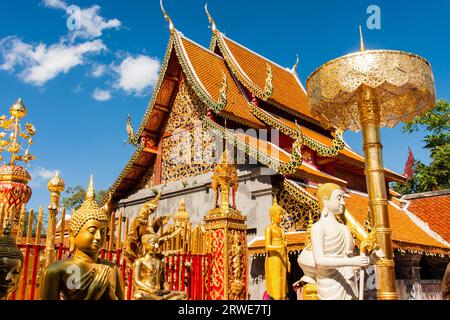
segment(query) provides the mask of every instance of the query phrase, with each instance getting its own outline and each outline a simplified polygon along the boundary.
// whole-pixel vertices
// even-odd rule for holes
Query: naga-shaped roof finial
[[[172,35],[175,31],[175,28],[173,23],[171,19],[168,15],[164,8],[162,3],[163,1],[164,0],[160,0],[160,6],[163,13],[165,19],[166,19],[169,24],[169,29]]]
[[[214,34],[215,33],[217,32],[217,28],[215,23],[211,15],[208,10],[207,6],[207,2],[205,5],[205,10],[208,17],[208,19],[211,25],[211,28]]]
[[[296,57],[296,61],[294,65],[291,70],[292,70],[293,73],[296,73],[297,72],[297,68],[299,63],[299,56],[297,52]]]

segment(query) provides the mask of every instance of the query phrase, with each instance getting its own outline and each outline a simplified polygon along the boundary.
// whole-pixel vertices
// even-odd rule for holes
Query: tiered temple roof
[[[176,29],[172,30],[157,83],[151,99],[137,132],[129,133],[129,142],[136,146],[136,150],[110,189],[110,204],[113,208],[121,200],[143,188],[143,179],[162,158],[162,140],[168,133],[163,131],[182,78],[186,79],[189,85],[214,116],[204,115],[203,121],[206,126],[224,132],[224,119],[228,119],[231,126],[257,129],[262,128],[275,128],[279,130],[284,145],[278,146],[244,134],[232,133],[232,138],[240,142],[244,148],[253,150],[253,155],[260,162],[272,168],[274,164],[281,165],[291,162],[291,149],[300,129],[306,146],[315,154],[315,162],[304,162],[287,176],[291,179],[305,179],[314,183],[334,182],[343,186],[347,185],[347,180],[330,169],[330,163],[348,170],[349,174],[360,177],[365,189],[364,174],[364,158],[351,149],[338,135],[333,128],[326,130],[319,126],[319,120],[312,116],[308,106],[306,93],[296,73],[295,67],[291,69],[285,68],[257,54],[225,36],[214,27],[209,49],[204,47],[189,39]],[[391,201],[389,205],[394,244],[400,250],[425,251],[430,253],[449,254],[448,243],[442,243],[425,232],[398,207]],[[367,197],[354,192],[347,205],[359,220],[363,221],[367,216]],[[386,183],[393,181],[404,181],[405,177],[392,171],[385,169]],[[328,148],[335,151],[326,157],[315,151]],[[291,235],[299,242],[304,236]],[[254,248],[259,251],[260,246],[254,242]],[[344,147],[333,148],[342,142]],[[397,195],[390,190],[390,197]]]

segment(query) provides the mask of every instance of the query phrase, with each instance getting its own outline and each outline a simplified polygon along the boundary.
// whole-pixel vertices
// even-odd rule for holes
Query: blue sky
[[[22,97],[28,109],[27,121],[35,125],[37,132],[31,151],[38,157],[27,169],[33,174],[33,194],[29,207],[47,206],[50,198],[45,184],[55,170],[60,170],[66,186],[87,185],[89,174],[94,173],[96,189],[106,189],[112,184],[133,152],[133,147],[122,142],[126,139],[125,125],[127,114],[131,114],[134,127],[138,126],[148,104],[169,36],[167,24],[161,13],[158,0],[146,1],[137,0],[117,1],[50,0],[40,1],[18,0],[0,3],[0,114],[8,113],[9,107],[18,97]],[[432,64],[438,98],[450,99],[450,65],[448,61],[450,50],[450,27],[448,23],[450,0],[418,1],[370,1],[358,0],[336,1],[274,1],[210,0],[208,6],[220,30],[236,41],[284,66],[290,67],[294,64],[296,52],[300,55],[299,76],[303,83],[313,70],[330,59],[358,50],[359,42],[358,25],[362,25],[367,49],[396,49],[416,53],[428,59]],[[208,47],[211,33],[203,7],[205,2],[196,0],[165,0],[165,6],[177,29],[198,43]],[[411,136],[403,134],[400,125],[393,129],[382,129],[385,166],[402,173],[407,156],[407,147],[411,147],[416,158],[428,163],[429,157],[427,150],[422,149],[423,131]],[[378,5],[381,10],[381,29],[370,30],[365,26],[369,15],[365,12],[369,5]],[[69,31],[67,9],[71,4],[81,7],[81,28]],[[361,133],[345,133],[346,141],[361,154]]]

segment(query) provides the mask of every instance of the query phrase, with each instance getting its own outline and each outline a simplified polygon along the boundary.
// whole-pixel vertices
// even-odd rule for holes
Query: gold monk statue
[[[271,224],[265,228],[265,242],[266,256],[265,265],[266,285],[267,293],[271,299],[278,300],[282,300],[286,299],[288,291],[287,282],[287,272],[290,272],[290,264],[287,251],[287,242],[284,231],[280,226],[281,220],[284,210],[277,202],[276,197],[274,197],[273,205],[270,209]]]
[[[42,294],[42,300],[57,300],[61,298],[65,300],[123,300],[123,291],[119,271],[115,264],[106,260],[99,258],[99,253],[106,239],[107,228],[109,219],[105,212],[101,209],[95,200],[95,196],[92,175],[86,195],[86,200],[82,205],[72,216],[70,220],[70,229],[71,257],[52,263],[48,266],[45,275]]]
[[[16,243],[14,239],[11,235],[11,228],[10,221],[8,221],[6,226],[0,239],[0,300],[6,300],[9,295],[16,290],[23,265],[23,260],[24,258],[22,252],[17,248]]]
[[[162,252],[161,248],[165,242],[176,236],[182,229],[178,228],[171,232],[166,232],[161,235],[158,232],[160,221],[164,221],[166,217],[160,217],[163,219],[158,219],[155,226],[151,226],[146,234],[142,236],[142,247],[143,255],[134,261],[133,270],[134,300],[181,300],[186,298],[185,292],[171,291],[166,278],[166,267],[164,261],[166,256],[176,253],[175,251],[168,251]]]

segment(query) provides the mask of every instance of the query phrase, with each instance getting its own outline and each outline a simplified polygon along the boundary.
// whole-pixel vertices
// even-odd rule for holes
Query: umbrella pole
[[[377,299],[384,300],[394,300],[398,298],[395,282],[395,276],[391,234],[392,234],[389,221],[387,196],[382,157],[382,146],[380,136],[380,110],[374,90],[368,86],[362,85],[359,92],[359,99],[358,103],[360,123],[361,123],[363,136],[363,145],[365,160],[365,171],[369,202],[370,211],[374,218],[377,241],[380,247],[385,252],[385,258],[378,260],[376,264],[377,278],[379,285],[377,291]]]

